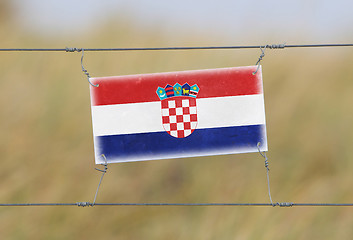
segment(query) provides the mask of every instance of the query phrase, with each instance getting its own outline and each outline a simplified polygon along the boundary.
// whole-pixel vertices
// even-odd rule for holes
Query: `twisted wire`
[[[108,167],[107,167],[108,165],[107,160],[104,154],[102,154],[103,159],[104,157],[104,162],[106,162],[102,165],[104,165],[104,169],[103,170],[96,168],[94,168],[98,171],[102,172],[102,177],[101,175],[100,181],[97,188],[95,195],[94,200],[92,204],[92,206],[95,205],[96,200],[100,186],[102,182],[104,176],[107,171]]]
[[[260,147],[261,143],[259,141],[257,145],[258,151],[260,154],[265,160],[265,165],[267,177],[268,193],[270,201],[272,205],[273,206],[277,205],[273,203],[271,195],[270,185],[269,170],[270,172],[269,165],[269,164],[267,156],[265,152],[261,152]]]
[[[99,85],[100,84],[96,84],[96,85],[91,82],[90,79],[91,78],[89,73],[88,72],[84,67],[83,65],[84,53],[84,49],[70,48],[68,49],[71,51],[82,51],[81,62],[81,68],[83,72],[87,77],[87,79],[90,85],[94,87],[98,87]]]

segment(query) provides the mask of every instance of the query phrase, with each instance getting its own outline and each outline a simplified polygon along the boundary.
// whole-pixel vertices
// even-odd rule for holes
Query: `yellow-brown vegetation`
[[[80,68],[80,53],[13,53],[0,52],[0,150],[1,154],[0,175],[1,184],[0,203],[55,202],[92,201],[101,174],[95,171],[90,110],[89,86]],[[351,147],[353,143],[353,70],[352,66],[353,48],[323,48],[319,49],[302,49],[268,50],[263,61],[263,70],[272,195],[275,202],[327,202],[336,203],[353,202],[351,187],[353,166]],[[352,208],[298,207],[294,208],[248,207],[97,207],[92,208],[64,207],[0,207],[0,239],[232,239],[349,239],[353,234]],[[115,164],[109,165],[96,202],[268,202],[266,177],[263,159],[258,153],[239,155]],[[260,50],[223,50],[217,51],[129,52],[86,52],[84,64],[92,76],[105,76],[253,65],[260,54]],[[144,47],[169,46],[170,42],[157,30],[141,31],[125,21],[123,26],[117,21],[105,27],[99,32],[88,33],[78,39],[70,40],[45,38],[11,27],[1,18],[1,47]],[[172,44],[185,45],[217,45],[217,39],[208,40],[203,36],[181,36]]]

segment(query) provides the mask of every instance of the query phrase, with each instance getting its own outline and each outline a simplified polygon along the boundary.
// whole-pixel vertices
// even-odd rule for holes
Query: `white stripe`
[[[211,128],[220,127],[239,126],[250,125],[265,124],[265,116],[264,101],[263,94],[258,94],[256,95],[233,96],[231,97],[207,98],[199,99],[197,101],[197,106],[198,124],[197,128]]]
[[[161,105],[159,101],[153,102],[126,104],[96,106],[92,106],[92,112],[93,132],[94,136],[114,135],[123,134],[143,133],[152,132],[160,132],[165,131],[162,125],[161,112]],[[197,108],[198,122],[197,129],[206,128],[237,126],[265,124],[265,115],[263,94],[256,95],[234,96],[229,97],[207,98],[197,99]]]
[[[93,132],[94,136],[114,135],[121,134],[125,134],[149,132],[155,132],[164,131],[162,124],[161,111],[161,106],[160,102],[148,102],[144,103],[124,104],[109,105],[97,106],[92,106],[92,114]]]

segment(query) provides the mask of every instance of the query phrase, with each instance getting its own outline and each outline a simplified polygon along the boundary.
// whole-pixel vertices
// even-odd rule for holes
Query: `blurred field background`
[[[90,109],[89,86],[80,68],[80,53],[13,53],[0,52],[0,132],[1,163],[0,168],[0,203],[7,203],[92,201],[101,175],[95,170]],[[272,197],[275,202],[319,202],[340,203],[353,202],[352,182],[353,176],[352,146],[353,142],[353,87],[352,48],[323,48],[319,49],[300,49],[268,50],[263,61],[263,72],[269,152]],[[297,207],[293,208],[249,207],[92,207],[87,208],[69,207],[0,207],[0,239],[9,239],[351,239],[353,235],[352,209],[341,207]],[[256,153],[250,154],[130,163],[111,164],[101,186],[97,202],[261,202],[269,202],[263,157]],[[226,41],[219,36],[208,33],[199,34],[186,30],[172,39],[159,28],[140,29],[134,22],[133,17],[123,16],[113,18],[92,31],[86,30],[75,36],[43,35],[18,27],[10,1],[0,1],[0,48],[93,47],[143,47],[224,45]],[[218,51],[132,52],[85,52],[84,65],[92,76],[104,76],[255,65],[261,50],[228,50]],[[228,45],[278,43],[270,34],[247,42],[228,41]]]

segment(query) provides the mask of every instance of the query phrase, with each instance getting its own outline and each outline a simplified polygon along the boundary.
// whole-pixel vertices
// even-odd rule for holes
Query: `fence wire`
[[[205,207],[215,206],[224,207],[281,207],[353,207],[353,203],[298,203],[288,202],[266,203],[101,203],[79,202],[74,203],[4,203],[0,204],[0,207],[41,207],[64,206],[91,207],[100,206],[137,206],[135,207],[141,206],[145,206],[156,207],[163,206],[186,207],[190,207],[194,206]]]
[[[125,48],[73,48],[69,47],[63,48],[0,48],[0,51],[5,52],[65,52],[98,51],[161,51],[184,50],[212,50],[247,49],[257,49],[261,48],[272,49],[298,48],[308,48],[331,47],[353,47],[353,43],[331,43],[327,44],[279,44],[259,45],[221,46],[205,46],[183,47],[147,47]]]

